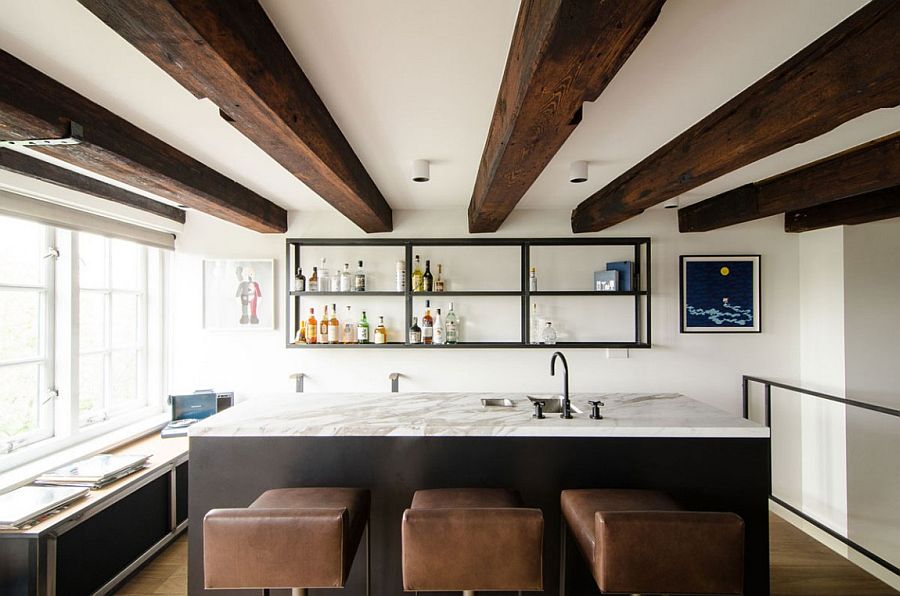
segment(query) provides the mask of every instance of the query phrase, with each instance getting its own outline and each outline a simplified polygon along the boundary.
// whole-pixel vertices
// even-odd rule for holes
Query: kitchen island
[[[189,593],[203,594],[201,518],[212,508],[246,506],[266,489],[294,486],[358,486],[372,490],[372,594],[383,596],[400,594],[400,519],[416,489],[447,487],[501,487],[518,489],[527,505],[542,508],[545,517],[544,594],[559,594],[559,491],[568,488],[648,488],[668,491],[692,510],[734,511],[746,520],[746,594],[768,594],[768,559],[769,429],[678,394],[573,394],[574,418],[568,421],[551,412],[542,420],[532,418],[533,407],[525,394],[430,393],[294,394],[253,398],[192,427],[190,434],[190,540]],[[568,556],[567,560],[569,595],[597,593],[579,556]],[[364,593],[365,555],[361,547],[344,594],[358,596]],[[603,420],[590,420],[588,400],[603,400]],[[513,407],[483,407],[482,399],[510,399]],[[312,589],[311,594],[336,593]]]

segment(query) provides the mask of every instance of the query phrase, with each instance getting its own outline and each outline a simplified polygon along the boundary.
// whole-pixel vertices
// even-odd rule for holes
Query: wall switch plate
[[[619,349],[607,348],[607,359],[625,359],[629,358],[629,350],[626,348]]]

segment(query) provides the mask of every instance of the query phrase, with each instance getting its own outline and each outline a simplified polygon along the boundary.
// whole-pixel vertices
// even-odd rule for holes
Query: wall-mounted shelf
[[[473,237],[444,239],[307,239],[291,238],[286,240],[286,270],[288,287],[293,279],[293,273],[301,260],[301,250],[317,247],[346,248],[395,248],[394,257],[405,260],[407,267],[406,291],[324,292],[306,292],[288,291],[285,311],[286,321],[286,347],[294,349],[369,349],[392,348],[425,349],[518,348],[628,348],[646,349],[651,347],[650,328],[651,281],[650,276],[651,250],[650,239],[646,237],[610,238],[544,238],[530,239]],[[436,299],[453,296],[474,298],[517,298],[519,332],[515,341],[464,341],[453,345],[409,344],[408,330],[414,315],[414,304],[417,299]],[[403,310],[403,342],[390,342],[386,344],[296,344],[292,342],[301,321],[301,301],[327,296],[340,298],[351,304],[361,298],[379,297],[389,300],[397,299]],[[411,273],[413,257],[421,247],[432,252],[441,247],[504,247],[506,251],[517,248],[516,252],[518,289],[452,290],[441,292],[411,292]],[[572,289],[529,291],[529,276],[534,250],[551,251],[556,247],[606,247],[624,247],[635,268],[634,291],[599,291]],[[549,302],[555,298],[564,301],[570,298],[633,299],[633,308],[628,307],[628,317],[633,325],[633,339],[625,341],[560,341],[551,345],[531,343],[530,307],[533,297]],[[565,262],[558,262],[553,266],[565,269]],[[509,287],[511,283],[486,285],[497,285]],[[369,323],[374,328],[372,316]],[[470,287],[477,284],[465,283]]]

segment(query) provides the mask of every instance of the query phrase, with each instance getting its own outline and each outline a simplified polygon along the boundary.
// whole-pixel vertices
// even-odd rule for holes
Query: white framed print
[[[230,260],[203,260],[203,328],[207,330],[223,331],[274,330],[275,294],[274,259],[242,259]]]

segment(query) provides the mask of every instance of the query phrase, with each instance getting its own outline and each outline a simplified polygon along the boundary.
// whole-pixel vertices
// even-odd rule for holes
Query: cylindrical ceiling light
[[[430,179],[430,164],[429,160],[421,159],[413,160],[413,169],[412,180],[415,182],[428,182]]]
[[[582,160],[580,161],[575,161],[570,164],[570,168],[569,181],[572,183],[582,183],[588,180],[588,162]]]
[[[663,204],[664,209],[677,209],[680,205],[679,199],[677,196],[667,200]]]

